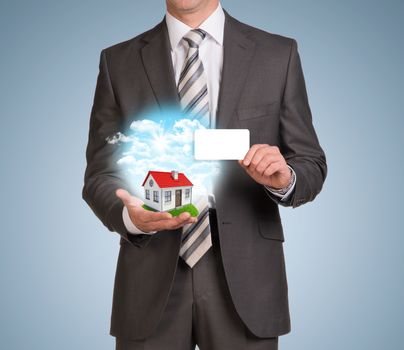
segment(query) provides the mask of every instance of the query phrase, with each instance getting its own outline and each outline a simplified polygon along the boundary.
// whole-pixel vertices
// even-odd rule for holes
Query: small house
[[[149,171],[144,180],[142,185],[144,188],[144,203],[148,206],[158,211],[166,211],[186,205],[191,203],[193,183],[182,173],[174,170],[170,172],[156,171]]]

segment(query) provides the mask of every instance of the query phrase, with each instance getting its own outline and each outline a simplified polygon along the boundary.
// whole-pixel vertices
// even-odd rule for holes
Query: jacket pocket
[[[278,240],[279,241],[284,242],[284,236],[283,229],[280,218],[276,221],[275,218],[271,218],[271,219],[260,217],[258,221],[259,221],[259,231],[261,236],[266,239]]]
[[[263,105],[244,108],[240,108],[236,111],[239,120],[248,120],[270,115],[276,115],[278,114],[280,110],[280,106],[279,101],[275,101],[271,103]]]

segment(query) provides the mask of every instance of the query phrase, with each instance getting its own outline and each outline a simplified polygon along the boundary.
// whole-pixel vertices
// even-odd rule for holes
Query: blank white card
[[[250,133],[248,129],[199,129],[194,131],[194,158],[197,160],[236,160],[243,159],[250,147]]]

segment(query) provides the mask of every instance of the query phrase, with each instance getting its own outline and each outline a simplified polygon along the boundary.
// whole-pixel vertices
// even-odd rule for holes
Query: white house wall
[[[162,202],[163,207],[163,211],[165,211],[170,210],[175,208],[175,190],[172,189],[174,188],[164,188],[163,191],[162,196],[163,194],[163,204]],[[171,191],[171,202],[167,203],[165,203],[165,192],[167,191]]]
[[[192,187],[190,186],[179,186],[181,187],[163,188],[163,201],[165,196],[164,192],[167,191],[172,191],[171,199],[171,203],[165,203],[163,202],[163,211],[165,211],[170,210],[175,208],[175,190],[182,190],[181,195],[181,206],[191,203],[192,195]],[[185,189],[190,189],[190,196],[187,200],[185,197]]]
[[[182,206],[187,205],[185,204],[190,204],[192,199],[192,187],[190,186],[185,186],[187,187],[182,187],[183,191],[182,192]],[[190,194],[189,198],[185,198],[185,189],[188,189],[186,188],[190,189]]]
[[[166,188],[161,189],[158,185],[156,181],[150,173],[145,182],[144,189],[144,198],[143,200],[146,205],[156,210],[161,211],[167,211],[175,208],[175,190],[182,190],[181,196],[182,194],[181,200],[182,206],[191,203],[192,199],[192,186],[185,186]],[[167,203],[164,202],[165,198],[165,191],[172,191],[171,202]],[[155,190],[159,191],[159,203],[153,202],[153,191],[157,191]],[[190,196],[187,200],[185,197],[185,189],[190,189]],[[145,198],[145,193],[146,189],[150,191],[150,198],[149,200]],[[154,182],[153,187],[150,187],[149,182],[150,178],[152,178]]]
[[[144,186],[144,198],[143,200],[146,205],[156,210],[160,211],[162,210],[161,201],[161,189],[158,185],[156,181],[151,174],[147,177],[147,179]],[[159,203],[154,202],[153,199],[153,191],[157,191],[155,190],[159,191]],[[146,199],[145,196],[146,190],[150,190],[150,199]],[[149,184],[149,183],[150,178],[152,178],[154,182],[154,184],[152,188]]]

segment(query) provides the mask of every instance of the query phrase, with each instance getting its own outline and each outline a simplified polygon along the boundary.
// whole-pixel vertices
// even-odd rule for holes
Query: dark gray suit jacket
[[[321,189],[327,173],[326,159],[313,127],[303,74],[295,40],[265,32],[239,22],[225,12],[224,59],[217,115],[217,128],[249,128],[251,136],[251,144],[262,143],[278,146],[289,164],[294,168],[297,178],[295,190],[289,201],[283,203],[248,176],[235,160],[222,162],[222,174],[215,192],[221,250],[226,277],[234,304],[241,318],[253,333],[262,337],[278,336],[290,331],[287,285],[283,248],[284,238],[278,204],[295,208],[314,199]],[[111,324],[111,335],[129,339],[140,339],[149,336],[157,325],[166,304],[176,269],[180,246],[181,230],[163,231],[152,235],[132,235],[126,230],[122,218],[123,203],[115,196],[116,188],[129,188],[115,163],[119,154],[116,146],[106,143],[106,138],[119,131],[124,132],[138,115],[150,106],[158,106],[163,109],[170,104],[179,104],[176,89],[165,19],[152,29],[130,40],[102,50],[100,68],[91,116],[83,197],[95,213],[108,229],[121,235],[121,243],[116,273]]]

